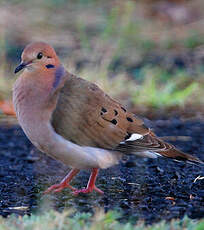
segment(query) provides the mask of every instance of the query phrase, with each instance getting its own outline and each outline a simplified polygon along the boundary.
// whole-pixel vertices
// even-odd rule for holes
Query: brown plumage
[[[59,97],[56,108],[52,116],[52,124],[56,131],[65,138],[83,146],[87,146],[98,147],[108,149],[114,149],[123,141],[128,134],[128,132],[134,132],[142,134],[147,134],[150,130],[144,126],[143,122],[135,117],[134,114],[128,112],[117,102],[112,99],[107,95],[98,87],[94,84],[82,79],[67,73],[67,79],[64,86],[59,93]],[[128,121],[130,118],[132,122]]]
[[[112,150],[116,150],[128,154],[145,155],[144,151],[152,151],[152,154],[157,153],[156,155],[160,155],[178,160],[187,160],[201,163],[201,161],[195,157],[184,153],[178,150],[172,145],[164,142],[155,135],[150,129],[145,126],[143,121],[134,114],[128,111],[119,103],[115,101],[102,91],[99,87],[94,84],[70,74],[67,72],[67,79],[63,87],[59,93],[59,97],[56,108],[53,113],[51,121],[55,131],[65,138],[79,145],[97,147]],[[125,141],[134,133],[142,135],[144,137],[133,141]]]
[[[166,143],[157,137],[150,129],[146,127],[143,121],[134,114],[128,111],[119,103],[111,98],[106,94],[96,85],[73,75],[67,72],[61,64],[54,50],[47,43],[37,42],[26,47],[22,55],[22,62],[15,72],[25,69],[15,84],[14,89],[13,98],[16,111],[19,122],[27,136],[36,147],[55,158],[60,160],[69,165],[73,168],[69,175],[59,184],[49,188],[47,192],[54,190],[61,191],[65,186],[73,189],[75,194],[82,192],[86,193],[95,190],[100,193],[103,192],[95,186],[95,182],[98,171],[98,168],[105,168],[117,163],[122,154],[133,154],[146,157],[164,156],[172,159],[203,163],[199,159],[176,149],[173,145]],[[76,190],[68,184],[81,168],[92,168],[92,173],[87,188],[80,190]]]

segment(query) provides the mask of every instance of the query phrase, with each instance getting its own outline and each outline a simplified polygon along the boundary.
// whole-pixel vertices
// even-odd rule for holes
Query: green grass
[[[194,94],[202,91],[202,87],[200,87],[198,83],[194,81],[189,83],[188,82],[188,77],[185,72],[179,72],[175,73],[173,77],[167,76],[165,80],[165,73],[161,69],[155,68],[149,68],[147,67],[142,70],[144,76],[143,77],[144,80],[142,84],[138,86],[136,90],[132,94],[132,100],[134,104],[143,104],[146,106],[157,108],[173,106],[175,105],[182,106],[184,105],[186,101],[191,101],[196,96]]]
[[[51,210],[41,215],[33,215],[29,216],[17,217],[13,215],[7,218],[7,219],[0,217],[0,230],[41,230],[45,229],[52,230],[200,230],[204,229],[204,219],[199,221],[197,220],[192,220],[186,217],[182,220],[175,220],[168,222],[162,221],[156,224],[149,226],[145,226],[143,222],[140,221],[137,225],[133,225],[129,223],[121,223],[117,220],[119,216],[119,213],[109,211],[109,212],[105,214],[101,211],[97,211],[94,216],[88,213],[78,213],[74,214],[70,211],[64,211],[61,213]]]

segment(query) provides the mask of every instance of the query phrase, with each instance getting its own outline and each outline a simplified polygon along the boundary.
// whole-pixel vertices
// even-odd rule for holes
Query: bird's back
[[[136,118],[133,113],[128,113],[125,108],[105,94],[99,87],[92,83],[72,75],[69,75],[68,79],[65,83],[64,87],[60,91],[57,105],[52,117],[52,124],[57,133],[63,136],[63,137],[80,145],[98,147],[112,149],[119,145],[127,137],[131,131],[131,125],[135,124],[138,130],[134,130],[134,132],[138,131],[142,134],[148,133],[148,129],[144,126],[142,121]]]

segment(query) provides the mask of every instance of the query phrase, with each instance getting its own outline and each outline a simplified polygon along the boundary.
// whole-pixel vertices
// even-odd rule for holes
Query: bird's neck
[[[81,169],[86,168],[105,168],[110,166],[114,164],[118,161],[118,154],[113,154],[108,151],[100,149],[88,147],[83,147],[75,144],[65,139],[61,136],[55,132],[50,122],[52,114],[56,106],[57,101],[58,97],[57,93],[52,94],[52,98],[50,98],[50,88],[52,84],[44,86],[38,82],[31,80],[23,75],[16,82],[14,86],[13,93],[13,101],[17,117],[19,122],[25,133],[30,140],[37,148],[46,153],[54,158],[59,160],[72,167]]]
[[[33,144],[38,147],[36,143],[40,144],[39,143],[39,132],[43,134],[47,133],[50,134],[52,130],[49,124],[52,114],[56,106],[58,95],[59,87],[63,87],[62,74],[62,70],[61,72],[60,79],[58,79],[58,87],[53,87],[56,80],[55,74],[57,70],[51,69],[47,75],[42,69],[40,72],[36,71],[34,73],[29,71],[30,70],[25,70],[17,80],[14,85],[13,92],[13,102],[17,117],[20,124],[26,134]],[[41,138],[40,140],[45,141]],[[41,135],[44,137],[45,135]]]
[[[57,98],[57,94],[52,95],[52,97],[50,100],[50,89],[49,85],[43,86],[43,84],[39,84],[39,81],[34,81],[27,76],[21,75],[19,79],[17,79],[13,89],[13,101],[18,121],[26,135],[29,139],[34,145],[36,147],[42,151],[50,155],[54,158],[62,161],[65,163],[70,159],[64,156],[66,155],[69,149],[72,156],[73,149],[77,149],[73,143],[67,141],[56,133],[50,123],[52,113],[56,106]],[[74,166],[75,160],[71,160],[70,164]],[[52,100],[52,103],[49,101]]]
[[[21,76],[16,82],[13,89],[13,102],[16,113],[17,118],[26,135],[36,147],[39,147],[39,133],[42,133],[44,138],[49,132],[50,134],[49,127],[49,122],[52,112],[56,105],[57,95],[53,96],[51,104],[49,97],[49,90],[50,92],[49,86],[38,85],[39,82],[37,82],[30,80],[28,82],[28,78]],[[40,139],[43,141],[47,142],[46,140]]]
[[[24,123],[24,121],[32,119],[38,116],[42,121],[49,120],[52,112],[55,109],[59,91],[63,86],[65,81],[69,78],[69,73],[68,75],[61,64],[52,69],[37,69],[33,71],[26,69],[17,80],[14,85],[13,90],[13,99],[14,105],[18,119]]]

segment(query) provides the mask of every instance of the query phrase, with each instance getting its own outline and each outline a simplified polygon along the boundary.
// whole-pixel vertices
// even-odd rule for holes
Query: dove
[[[93,191],[103,194],[103,191],[98,188],[95,184],[99,169],[104,169],[112,166],[118,163],[123,155],[133,154],[137,156],[155,158],[159,156],[190,162],[203,163],[196,157],[185,153],[177,149],[171,144],[165,142],[154,134],[152,130],[146,126],[141,118],[129,111],[121,104],[109,96],[95,84],[73,75],[66,70],[60,61],[54,49],[48,44],[44,42],[34,42],[26,46],[21,56],[21,63],[15,68],[15,73],[22,71],[21,75],[17,79],[13,87],[13,103],[18,121],[25,134],[35,147],[41,151],[71,167],[69,174],[58,184],[53,185],[46,190],[45,193],[62,191],[66,187],[71,189],[75,195],[82,193],[89,193]],[[92,171],[86,188],[77,189],[70,185],[71,180],[83,169]]]

